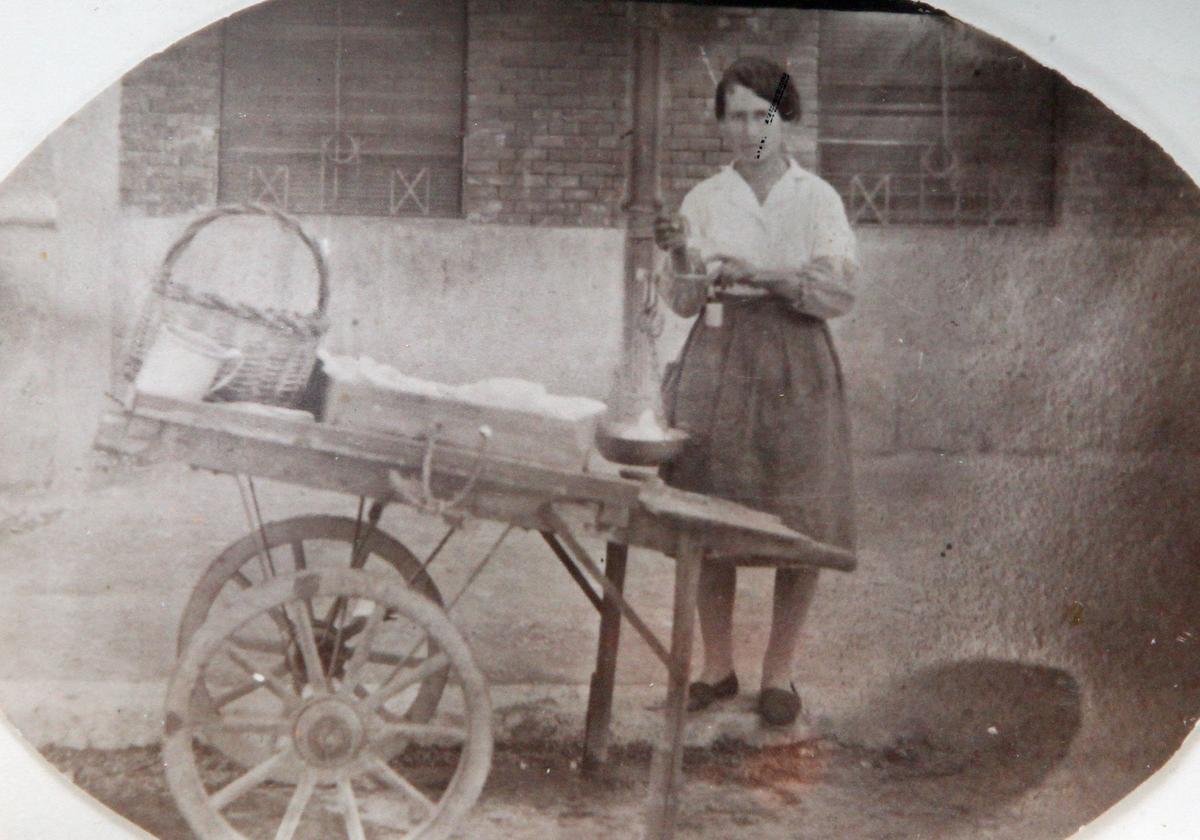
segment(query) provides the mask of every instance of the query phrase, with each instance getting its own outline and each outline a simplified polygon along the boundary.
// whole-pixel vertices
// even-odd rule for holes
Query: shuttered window
[[[1005,44],[945,18],[908,14],[823,12],[820,19],[819,104],[819,157],[821,173],[842,193],[853,221],[861,223],[1004,224],[1051,222],[1053,215],[1054,141],[1053,128],[1054,74]]]
[[[274,0],[231,18],[225,25],[219,192],[222,202],[263,201],[297,212],[395,216],[452,216],[461,213],[462,125],[465,66],[465,2],[450,0]]]

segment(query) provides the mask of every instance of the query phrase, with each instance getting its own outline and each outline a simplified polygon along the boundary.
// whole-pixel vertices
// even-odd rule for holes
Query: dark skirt
[[[664,382],[664,405],[670,425],[688,431],[692,438],[684,452],[663,470],[664,480],[674,487],[721,497],[780,516],[786,524],[818,540],[853,550],[855,538],[848,420],[841,369],[827,325],[822,320],[798,313],[776,297],[726,300],[722,327],[707,327],[702,316],[695,323],[677,363],[670,368]]]

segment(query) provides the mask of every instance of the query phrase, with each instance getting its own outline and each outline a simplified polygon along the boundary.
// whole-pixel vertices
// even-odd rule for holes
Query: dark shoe
[[[704,709],[717,700],[733,697],[738,693],[739,687],[736,674],[731,673],[729,676],[714,684],[697,681],[690,684],[688,690],[688,696],[687,711],[694,712]]]
[[[784,689],[770,688],[763,690],[759,697],[757,710],[764,724],[778,727],[790,725],[795,721],[801,708],[801,701],[793,684],[790,692]]]

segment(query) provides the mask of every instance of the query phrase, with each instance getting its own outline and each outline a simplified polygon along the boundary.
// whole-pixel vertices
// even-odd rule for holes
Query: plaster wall
[[[863,567],[853,576],[827,575],[811,621],[801,667],[810,678],[809,708],[850,739],[884,739],[932,725],[941,710],[904,700],[906,674],[935,662],[989,656],[1054,665],[1076,675],[1097,733],[1115,732],[1134,760],[1160,761],[1175,746],[1200,692],[1191,634],[1197,605],[1196,401],[1200,384],[1191,324],[1200,296],[1194,268],[1200,255],[1186,229],[1120,230],[1071,218],[1049,229],[860,229],[863,274],[857,310],[836,325],[850,386],[864,504]],[[333,280],[331,348],[390,361],[417,375],[453,381],[504,374],[542,380],[554,391],[604,396],[617,349],[621,240],[620,231],[308,217],[304,225],[328,242]],[[112,90],[48,140],[19,206],[42,207],[35,219],[0,224],[0,284],[5,350],[2,376],[5,488],[67,489],[89,476],[87,447],[110,370],[112,324],[127,324],[163,253],[191,216],[150,218],[117,209],[117,92]],[[200,248],[190,270],[197,280],[275,282],[281,264],[304,298],[311,280],[303,251],[254,251],[253,241]],[[101,609],[94,620],[64,633],[80,635],[129,634]],[[576,661],[538,680],[586,680],[586,644]],[[627,659],[622,678],[639,682],[655,671],[643,652]],[[669,320],[663,339],[663,361],[675,353],[685,325]],[[763,627],[752,621],[738,643],[751,658],[760,648]],[[160,667],[148,664],[138,679],[161,679]],[[833,615],[860,609],[853,623]]]
[[[5,456],[0,471],[0,489],[43,490],[79,486],[86,482],[94,418],[102,407],[112,329],[110,269],[117,202],[116,124],[120,93],[114,88],[97,98],[45,141],[0,188],[0,340],[5,362],[0,367],[0,437],[5,443]]]

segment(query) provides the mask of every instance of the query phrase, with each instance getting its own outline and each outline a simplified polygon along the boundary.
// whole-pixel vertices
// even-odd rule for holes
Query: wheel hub
[[[335,698],[321,698],[305,706],[298,714],[293,729],[293,737],[297,751],[308,764],[321,768],[331,768],[345,765],[357,757],[365,741],[365,728],[359,715],[350,704]]]

